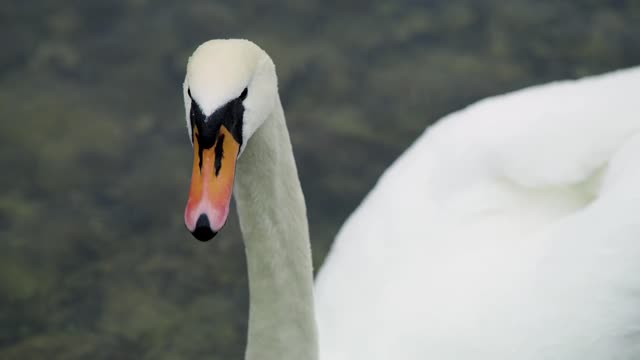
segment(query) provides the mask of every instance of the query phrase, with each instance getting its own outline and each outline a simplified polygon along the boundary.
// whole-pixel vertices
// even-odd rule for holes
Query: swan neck
[[[280,99],[276,99],[275,109],[260,128],[253,134],[237,164],[235,190],[237,207],[246,250],[250,297],[249,324],[246,355],[246,360],[298,360],[317,360],[317,332],[314,314],[312,266],[306,209]]]

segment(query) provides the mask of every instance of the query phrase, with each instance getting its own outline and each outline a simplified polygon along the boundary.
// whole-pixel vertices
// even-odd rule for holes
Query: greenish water
[[[0,359],[242,359],[246,331],[247,289],[243,247],[234,213],[224,232],[209,243],[198,243],[185,231],[182,221],[191,163],[191,150],[186,133],[180,89],[187,57],[201,41],[222,37],[247,37],[270,53],[277,67],[281,93],[308,204],[316,268],[320,265],[338,227],[371,187],[383,170],[430,124],[443,115],[483,97],[550,80],[592,74],[640,63],[640,1],[536,1],[460,0],[340,2],[272,1],[83,1],[5,0],[0,8],[0,236]]]

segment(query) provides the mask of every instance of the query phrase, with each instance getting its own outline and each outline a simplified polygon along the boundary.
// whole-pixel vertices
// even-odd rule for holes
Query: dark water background
[[[338,228],[382,172],[425,128],[443,115],[482,97],[556,79],[593,74],[640,63],[640,1],[441,0],[357,1],[150,1],[142,0],[90,1],[3,0],[0,10],[0,284],[0,359],[242,359],[246,332],[247,292],[244,252],[234,212],[225,231],[209,243],[198,243],[185,231],[182,220],[191,166],[191,151],[186,133],[181,90],[187,56],[205,39],[224,37],[247,37],[270,53],[277,67],[281,93],[308,204],[316,268],[320,265]]]

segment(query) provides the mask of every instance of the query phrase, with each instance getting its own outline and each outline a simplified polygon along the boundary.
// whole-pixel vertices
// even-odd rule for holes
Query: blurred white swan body
[[[557,82],[489,98],[443,118],[420,137],[383,175],[376,186],[343,226],[316,280],[316,304],[322,360],[373,359],[532,359],[640,359],[640,99],[640,67],[575,81]]]
[[[314,315],[318,323],[320,360],[335,360],[606,359],[640,359],[640,120],[640,67],[576,81],[552,83],[488,99],[448,116],[427,131],[388,170],[343,227],[316,281],[314,310],[306,212],[270,58],[254,44],[239,39],[207,42],[192,55],[185,82],[185,103],[188,120],[191,97],[208,115],[248,87],[245,109],[242,155],[238,157],[234,190],[247,253],[251,296],[247,360],[317,359],[318,354]]]

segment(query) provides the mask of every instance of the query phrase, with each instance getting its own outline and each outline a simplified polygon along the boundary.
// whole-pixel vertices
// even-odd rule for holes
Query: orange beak
[[[210,240],[225,224],[228,214],[234,179],[236,161],[240,146],[223,124],[212,147],[203,149],[198,142],[198,130],[194,127],[193,145],[194,157],[190,190],[184,216],[186,228],[199,240],[204,241]]]

